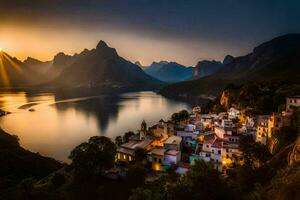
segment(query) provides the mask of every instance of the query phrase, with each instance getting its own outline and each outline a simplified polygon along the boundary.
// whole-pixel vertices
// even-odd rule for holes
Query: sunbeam
[[[1,76],[0,82],[2,82],[5,87],[10,87],[10,81],[4,65],[3,62],[3,54],[0,54],[0,78]]]
[[[10,65],[14,67],[14,70],[15,68],[17,72],[22,73],[22,70],[20,66],[8,56],[5,54],[2,55],[6,58],[5,59],[10,63],[8,64],[12,64]]]

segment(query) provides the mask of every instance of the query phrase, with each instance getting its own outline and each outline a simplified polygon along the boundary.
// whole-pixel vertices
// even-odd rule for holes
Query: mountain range
[[[217,94],[229,84],[233,83],[236,84],[241,84],[247,82],[260,82],[264,81],[275,82],[283,81],[298,82],[300,81],[300,64],[299,60],[300,54],[300,34],[288,34],[273,39],[258,46],[250,53],[246,55],[233,58],[230,58],[230,62],[225,62],[223,67],[222,67],[210,76],[206,76],[195,80],[178,83],[164,87],[160,92],[165,95],[172,96],[175,94],[183,97],[192,96],[198,96],[202,94]]]
[[[104,41],[100,41],[95,49],[89,50],[85,49],[80,53],[72,56],[61,53],[63,52],[57,54],[52,61],[44,62],[29,57],[23,62],[10,56],[6,52],[1,52],[1,73],[3,76],[0,83],[0,88],[25,88],[44,87],[56,89],[68,89],[72,90],[81,89],[106,89],[107,91],[112,90],[120,90],[124,91],[129,90],[135,90],[156,89],[162,85],[162,82],[148,75],[138,66],[120,57],[115,49],[108,46]]]
[[[148,67],[144,70],[147,74],[157,79],[162,81],[171,83],[174,82],[178,82],[183,81],[192,77],[193,69],[193,67],[187,67],[183,65],[182,65],[175,62],[162,61],[158,62],[154,62]]]

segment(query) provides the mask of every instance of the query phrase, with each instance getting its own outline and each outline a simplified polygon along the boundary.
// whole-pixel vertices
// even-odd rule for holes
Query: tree
[[[133,187],[141,186],[144,185],[145,178],[147,174],[147,169],[144,167],[138,164],[134,164],[136,165],[130,165],[127,173],[127,178],[129,185],[131,185]]]
[[[51,180],[51,183],[56,187],[63,185],[65,182],[66,181],[65,178],[64,174],[60,173],[55,173]]]
[[[141,162],[147,159],[147,151],[142,148],[137,148],[135,151],[135,159],[137,162]]]
[[[123,144],[123,141],[122,136],[117,136],[115,139],[115,143],[118,147],[119,146]]]
[[[71,165],[75,170],[78,174],[89,176],[100,172],[104,169],[107,169],[113,166],[115,157],[116,149],[115,145],[109,138],[102,136],[95,136],[90,138],[88,142],[85,142],[77,146],[71,153],[69,157],[72,161]]]
[[[243,157],[245,164],[245,165],[250,166],[253,168],[255,168],[259,167],[263,165],[268,161],[271,156],[271,155],[266,146],[261,144],[254,141],[252,136],[248,135],[246,136],[241,136],[239,142],[239,147],[240,149],[243,153]]]
[[[185,120],[189,119],[189,115],[190,116],[188,111],[187,110],[183,110],[179,112],[179,116],[180,120]]]
[[[207,164],[203,160],[199,161],[196,161],[194,165],[192,165],[188,172],[180,179],[174,184],[169,185],[167,193],[169,199],[175,200],[184,199],[219,199],[230,198],[230,193],[227,188],[225,183],[221,177],[217,170],[213,169],[213,167]]]
[[[134,190],[132,194],[129,198],[129,200],[163,200],[165,199],[165,195],[159,191],[155,190],[146,189],[140,188],[138,188]]]
[[[128,132],[126,132],[123,137],[123,143],[125,143],[129,142],[130,137],[136,134],[133,133],[135,132],[130,131]]]
[[[179,113],[174,113],[174,115],[173,113],[171,117],[172,121],[174,121],[176,123],[178,123],[180,121],[180,117]]]
[[[180,177],[180,175],[175,171],[178,169],[178,165],[174,164],[170,164],[172,165],[169,167],[167,171],[168,175],[167,174],[166,179],[168,182],[175,183]]]

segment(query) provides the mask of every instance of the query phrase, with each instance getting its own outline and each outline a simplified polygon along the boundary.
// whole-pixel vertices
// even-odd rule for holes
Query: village
[[[289,125],[294,108],[300,106],[300,96],[286,97],[286,108],[284,111],[267,115],[248,116],[246,113],[231,106],[226,112],[205,114],[201,114],[201,106],[194,107],[191,112],[181,111],[172,115],[171,119],[167,120],[161,119],[155,125],[149,126],[143,120],[139,131],[131,136],[128,141],[122,144],[118,145],[116,157],[116,164],[127,164],[134,163],[138,151],[144,151],[146,156],[142,163],[150,167],[152,172],[166,172],[172,165],[176,165],[176,172],[180,174],[186,173],[196,160],[202,160],[210,164],[221,173],[226,176],[227,170],[234,167],[237,164],[243,164],[243,160],[242,153],[239,148],[239,140],[241,136],[251,136],[254,141],[267,146],[272,146],[271,139],[274,133],[282,127]],[[109,170],[106,175],[111,177],[113,172],[121,174],[119,170]],[[226,104],[226,98],[221,98],[220,104]]]

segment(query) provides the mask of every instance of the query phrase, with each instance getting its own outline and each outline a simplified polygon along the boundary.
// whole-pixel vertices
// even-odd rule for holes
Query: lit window
[[[118,160],[119,159],[121,159],[121,154],[119,152],[117,155]]]
[[[124,159],[125,159],[126,161],[127,157],[124,153],[123,158]]]
[[[129,156],[129,161],[132,161],[132,156]]]

